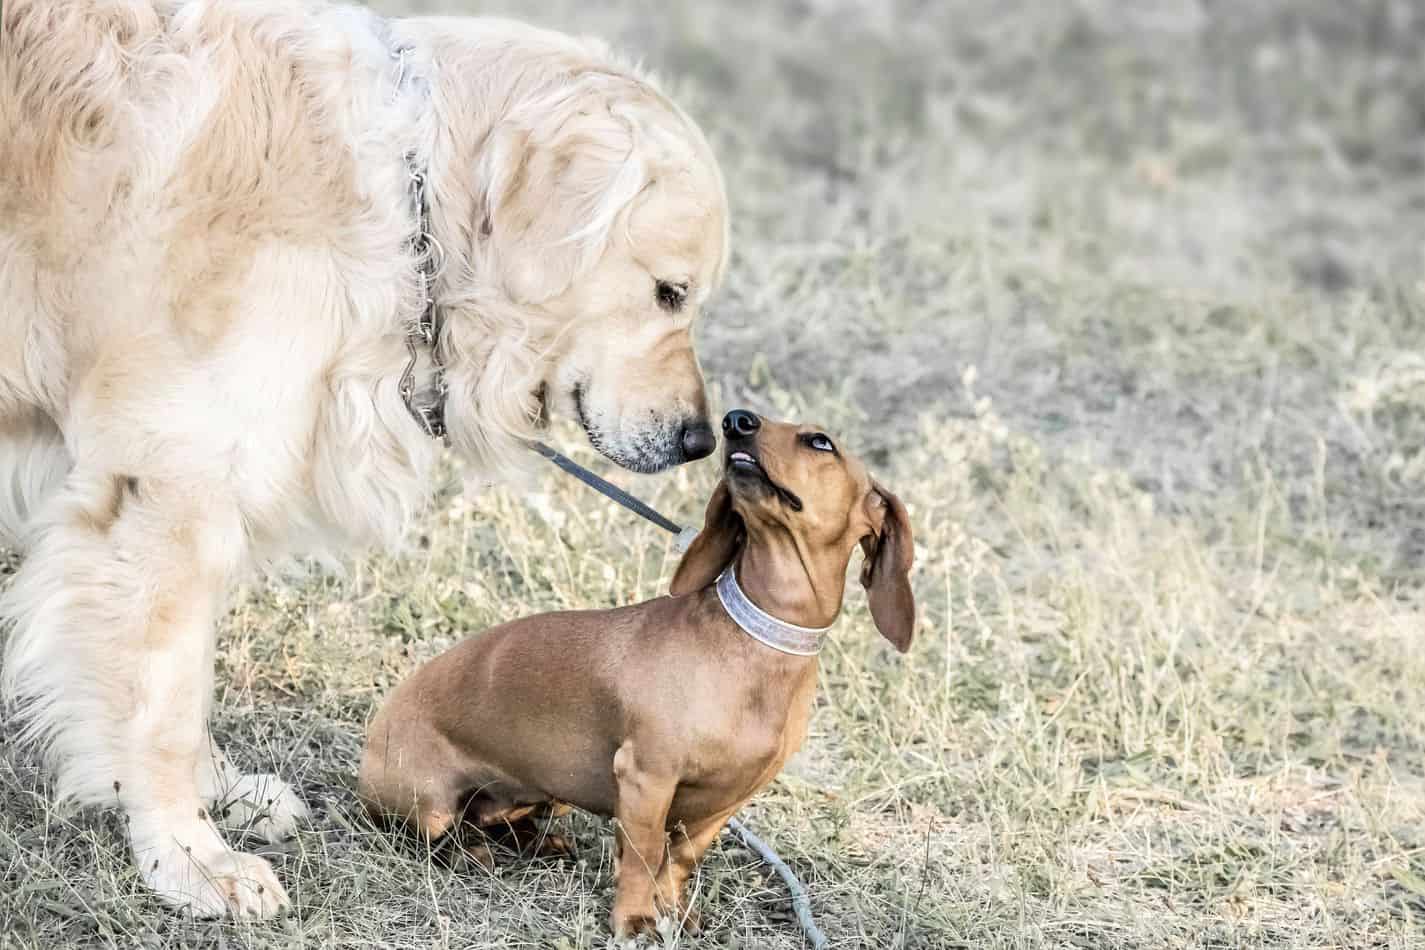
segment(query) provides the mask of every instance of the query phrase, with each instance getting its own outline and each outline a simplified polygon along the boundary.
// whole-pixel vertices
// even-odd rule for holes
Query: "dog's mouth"
[[[727,460],[727,469],[731,472],[737,472],[751,474],[758,476],[770,483],[770,479],[755,457],[750,453],[739,450],[730,453]]]
[[[769,489],[794,511],[801,511],[803,507],[801,499],[794,493],[775,482],[765,470],[755,455],[745,450],[735,450],[728,453],[725,469],[728,477],[763,485]]]
[[[655,474],[677,464],[679,460],[667,428],[641,432],[621,438],[610,438],[593,420],[586,404],[587,396],[584,385],[581,381],[575,384],[570,393],[576,418],[591,445],[606,458],[631,471],[643,474]]]

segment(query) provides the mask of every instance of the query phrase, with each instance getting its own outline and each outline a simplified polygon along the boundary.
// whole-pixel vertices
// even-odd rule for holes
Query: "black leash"
[[[563,471],[604,495],[613,501],[676,536],[675,547],[680,553],[686,549],[698,532],[694,529],[681,527],[637,498],[602,478],[546,444],[541,442],[529,442],[531,448]]]
[[[676,536],[675,546],[681,554],[698,534],[697,529],[681,527],[640,500],[590,471],[542,442],[530,442],[532,449],[564,471],[619,504]],[[770,846],[734,817],[729,820],[727,828],[776,872],[788,887],[796,916],[806,938],[814,950],[823,950],[827,944],[825,935],[816,925],[811,915],[809,895],[793,871]]]

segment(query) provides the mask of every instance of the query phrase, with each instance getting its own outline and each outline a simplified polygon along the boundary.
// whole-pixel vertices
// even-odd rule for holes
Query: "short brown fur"
[[[374,814],[403,820],[429,840],[459,832],[463,823],[483,827],[525,819],[533,806],[567,803],[617,820],[617,893],[609,924],[619,937],[653,930],[660,910],[698,928],[684,890],[698,862],[731,815],[774,778],[805,737],[816,683],[817,657],[781,653],[743,633],[723,609],[713,583],[730,562],[752,602],[789,623],[812,627],[829,625],[840,609],[848,561],[859,543],[871,550],[866,583],[885,606],[875,614],[882,633],[904,652],[910,644],[915,614],[908,581],[913,549],[907,514],[900,502],[871,480],[859,459],[810,447],[813,430],[764,421],[753,438],[729,438],[726,449],[755,455],[761,474],[731,465],[709,504],[705,529],[681,563],[669,596],[618,609],[551,613],[511,622],[464,642],[430,662],[398,687],[371,724],[360,779],[361,794]],[[794,493],[802,507],[796,511],[772,485]]]

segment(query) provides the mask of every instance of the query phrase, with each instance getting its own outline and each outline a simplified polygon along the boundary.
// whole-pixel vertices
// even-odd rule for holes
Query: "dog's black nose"
[[[754,414],[745,410],[738,409],[727,413],[722,422],[722,428],[725,435],[729,438],[744,438],[752,435],[761,427],[760,419]]]
[[[712,453],[716,447],[717,442],[716,437],[710,425],[702,421],[685,425],[681,437],[681,445],[685,460],[690,461],[696,460],[706,457]]]

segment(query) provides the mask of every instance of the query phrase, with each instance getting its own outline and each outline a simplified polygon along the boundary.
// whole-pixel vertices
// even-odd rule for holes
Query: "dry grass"
[[[1170,2],[783,2],[582,4],[554,0],[515,11],[558,27],[597,32],[646,55],[708,129],[729,176],[738,251],[729,285],[701,333],[719,402],[821,421],[874,459],[880,476],[909,502],[918,533],[922,625],[914,652],[900,660],[874,636],[857,595],[834,635],[807,749],[744,816],[804,876],[833,947],[1425,947],[1425,650],[1420,649],[1425,528],[1425,287],[1419,282],[1425,236],[1425,18],[1408,2],[1271,1],[1233,8]],[[597,822],[575,819],[580,862],[450,872],[393,845],[358,819],[350,789],[364,719],[383,692],[420,660],[495,621],[551,608],[628,602],[660,593],[673,565],[663,536],[552,473],[531,490],[442,495],[408,558],[360,560],[344,578],[299,575],[244,591],[222,633],[216,730],[245,766],[299,779],[317,817],[277,862],[298,906],[292,918],[266,925],[194,924],[158,910],[137,885],[112,815],[55,811],[32,761],[0,740],[0,945],[604,947],[611,838]],[[782,888],[727,839],[713,850],[700,880],[711,936],[678,946],[801,947]],[[685,522],[700,510],[712,477],[706,465],[663,478],[620,478]],[[466,9],[412,1],[383,9]]]

